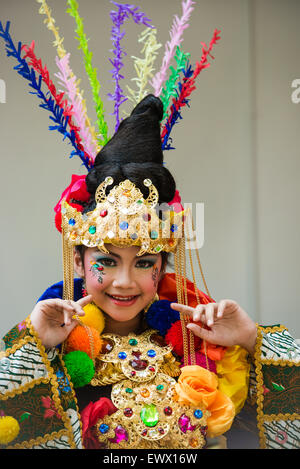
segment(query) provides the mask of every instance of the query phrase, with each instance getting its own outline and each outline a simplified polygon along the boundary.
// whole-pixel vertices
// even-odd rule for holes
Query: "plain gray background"
[[[231,298],[237,300],[254,320],[262,324],[284,323],[295,337],[300,337],[298,290],[300,277],[299,248],[299,181],[300,105],[292,102],[292,82],[300,76],[300,1],[294,0],[197,0],[182,46],[185,52],[191,52],[192,65],[201,58],[201,41],[209,43],[215,28],[221,29],[221,42],[214,48],[212,66],[201,73],[197,80],[197,89],[193,92],[190,109],[183,109],[183,119],[172,132],[175,150],[165,152],[166,165],[174,173],[183,201],[191,203],[203,202],[205,209],[205,241],[200,253],[208,287],[214,299]],[[74,174],[86,173],[78,158],[69,159],[71,148],[58,133],[46,130],[51,123],[47,111],[39,109],[39,99],[29,94],[28,83],[14,71],[15,60],[6,57],[2,38],[0,44],[0,78],[6,85],[6,103],[0,103],[1,171],[1,309],[0,336],[30,313],[37,299],[48,286],[62,279],[61,238],[54,225],[53,208]],[[78,3],[93,56],[93,65],[97,67],[109,130],[113,133],[112,103],[106,99],[106,94],[113,91],[109,70],[111,23],[109,12],[114,6],[107,0],[86,0]],[[44,16],[38,14],[39,4],[34,0],[0,0],[0,21],[11,20],[11,33],[15,42],[29,43],[36,41],[36,53],[47,65],[54,81],[56,49],[52,46],[53,36],[43,23]],[[95,115],[90,87],[83,65],[82,55],[74,38],[75,22],[66,12],[66,2],[62,0],[49,0],[48,4],[64,41],[64,47],[71,55],[70,63],[84,90],[90,118],[94,123]],[[159,70],[174,14],[181,15],[181,0],[141,0],[137,3],[158,29],[158,39],[163,45],[155,65]],[[126,35],[122,43],[128,55],[125,59],[123,90],[135,75],[130,55],[141,56],[137,37],[143,28],[128,21],[125,26]]]

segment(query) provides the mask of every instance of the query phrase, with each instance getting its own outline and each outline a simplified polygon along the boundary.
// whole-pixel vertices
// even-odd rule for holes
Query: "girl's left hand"
[[[238,345],[246,349],[252,356],[254,353],[257,334],[257,329],[255,324],[245,311],[234,300],[224,299],[218,303],[200,304],[195,308],[172,302],[171,307],[176,310],[190,316],[194,322],[206,325],[210,329],[206,329],[194,323],[189,323],[187,326],[195,335],[210,343],[227,347]]]

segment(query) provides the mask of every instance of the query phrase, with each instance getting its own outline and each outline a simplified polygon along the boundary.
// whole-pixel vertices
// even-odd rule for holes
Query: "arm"
[[[19,324],[3,337],[5,351],[0,352],[0,448],[81,448],[81,433],[77,405],[72,385],[59,352],[56,346],[64,340],[63,334],[68,334],[73,326],[69,311],[55,311],[56,316],[51,313],[50,305],[56,305],[63,300],[56,299],[39,302],[34,309],[32,315]],[[48,331],[44,322],[50,321]],[[33,326],[31,318],[37,327],[38,333]],[[67,326],[60,327],[63,320]],[[59,335],[55,332],[59,326]]]

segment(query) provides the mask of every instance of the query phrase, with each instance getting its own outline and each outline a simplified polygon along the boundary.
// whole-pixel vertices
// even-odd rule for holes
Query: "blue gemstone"
[[[107,433],[109,429],[109,426],[105,424],[101,424],[99,428],[99,431],[103,434]]]
[[[119,224],[119,225],[122,230],[127,230],[129,225],[127,222],[124,221]]]
[[[155,357],[156,355],[156,354],[155,350],[150,349],[149,351],[148,349],[147,355],[150,357]]]
[[[69,223],[68,221],[69,225],[73,226],[77,223],[76,222],[74,218],[69,219]]]
[[[200,409],[196,409],[194,412],[194,414],[195,418],[200,419],[202,418],[203,414],[203,413]]]
[[[118,355],[119,358],[122,359],[122,360],[127,358],[127,354],[124,352],[120,352]]]
[[[171,225],[171,231],[173,232],[177,231],[178,227],[176,224],[172,224],[174,225]]]

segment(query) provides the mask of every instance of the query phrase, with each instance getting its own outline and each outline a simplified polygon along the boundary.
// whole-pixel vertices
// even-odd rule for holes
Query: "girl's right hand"
[[[31,322],[42,343],[45,348],[51,348],[60,344],[65,341],[70,333],[79,323],[74,316],[84,316],[84,311],[82,308],[92,301],[92,295],[89,295],[75,302],[70,300],[54,299],[43,300],[37,303],[30,316]]]

